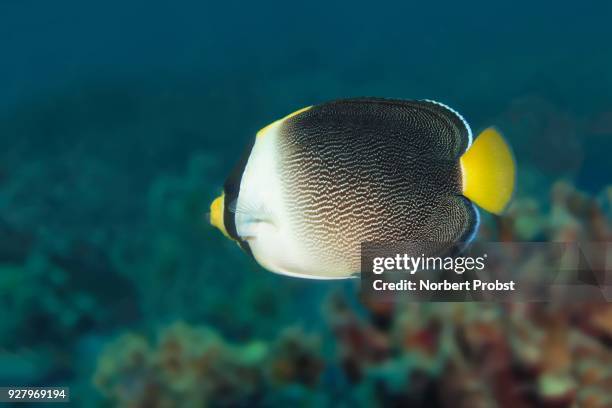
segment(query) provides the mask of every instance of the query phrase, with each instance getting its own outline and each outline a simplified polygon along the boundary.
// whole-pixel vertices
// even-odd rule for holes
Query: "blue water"
[[[612,136],[612,54],[610,50],[612,6],[611,2],[347,2],[225,2],[191,1],[165,2],[108,0],[104,2],[9,0],[0,2],[0,280],[0,384],[72,384],[75,389],[96,392],[90,380],[103,346],[122,333],[132,331],[154,337],[157,331],[177,320],[213,328],[227,338],[239,342],[273,338],[287,326],[297,325],[330,339],[323,306],[330,293],[340,292],[354,298],[354,284],[301,281],[272,275],[255,265],[240,250],[207,226],[204,217],[211,199],[220,192],[225,177],[259,128],[301,107],[343,97],[366,96],[437,99],[460,111],[476,132],[490,125],[498,125],[514,148],[519,168],[518,197],[533,196],[546,205],[548,186],[562,178],[593,195],[610,183]]]

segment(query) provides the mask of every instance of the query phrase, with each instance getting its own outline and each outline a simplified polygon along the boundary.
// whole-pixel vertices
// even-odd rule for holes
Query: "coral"
[[[0,302],[3,310],[12,310],[11,315],[0,322],[0,336],[4,339],[3,346],[10,348],[19,345],[23,347],[46,341],[54,341],[61,348],[68,341],[74,338],[74,334],[86,332],[93,326],[108,326],[127,321],[138,314],[130,298],[130,286],[118,276],[114,275],[112,269],[106,269],[100,264],[88,267],[88,262],[95,261],[91,254],[85,257],[87,262],[69,256],[47,255],[33,251],[22,264],[12,263],[0,264]],[[92,291],[87,279],[77,273],[89,272],[89,279],[95,278],[96,273],[104,274],[104,280],[95,288],[99,291]],[[118,285],[120,289],[116,290],[114,300],[117,310],[109,310],[104,306],[112,300],[111,292],[107,290],[114,285]],[[44,335],[33,334],[44,328]]]
[[[0,364],[3,368],[0,378],[5,383],[18,384],[47,383],[71,375],[80,368],[78,350],[81,341],[102,328],[109,330],[134,320],[139,316],[139,307],[134,298],[134,289],[130,282],[118,273],[101,249],[83,242],[76,242],[67,247],[55,248],[45,244],[43,240],[33,234],[21,232],[7,224],[0,228],[2,243],[0,253],[0,307],[4,312],[0,322]]]
[[[266,399],[277,398],[270,390],[275,389],[280,394],[283,387],[314,387],[318,382],[323,367],[321,358],[318,353],[317,341],[298,330],[290,330],[283,334],[272,344],[257,342],[241,345],[230,344],[208,327],[193,327],[180,321],[163,330],[154,344],[150,344],[142,335],[124,334],[108,345],[100,357],[94,379],[95,385],[113,406],[128,407],[191,407],[211,404],[215,406],[250,406],[265,405]]]
[[[338,342],[337,348],[344,373],[360,392],[361,399],[377,405],[402,404],[411,406],[470,407],[607,407],[612,405],[612,372],[609,367],[612,356],[612,306],[606,303],[532,304],[499,304],[465,303],[425,304],[403,302],[399,298],[393,303],[376,303],[367,298],[361,300],[366,314],[361,314],[347,303],[344,296],[335,295],[329,299],[327,310],[328,320]],[[518,199],[504,217],[488,218],[482,228],[481,240],[499,239],[512,242],[536,238],[552,242],[611,242],[612,222],[605,212],[609,202],[609,188],[595,198],[577,190],[567,182],[557,182],[551,189],[551,205],[547,212],[532,199]],[[520,269],[531,271],[540,260],[524,259],[518,264]],[[594,270],[604,270],[605,264],[594,264]]]
[[[296,383],[311,387],[316,386],[324,368],[324,359],[318,354],[321,346],[319,337],[313,336],[309,336],[301,330],[296,328],[288,328],[276,341],[272,348],[274,351],[267,360],[269,367],[269,376],[273,383],[278,384],[283,384]]]
[[[100,357],[94,381],[96,385],[115,406],[133,407],[198,406],[208,401],[243,403],[255,397],[262,382],[261,364],[266,352],[265,347],[256,343],[243,347],[235,347],[227,344],[213,331],[203,328],[194,328],[182,323],[177,323],[162,332],[156,344],[151,346],[144,337],[131,334],[121,336],[107,347]]]
[[[550,207],[546,209],[536,200],[530,197],[519,198],[514,201],[503,217],[496,218],[484,226],[480,239],[485,240],[500,239],[504,241],[523,241],[574,242],[609,241],[612,237],[612,228],[610,224],[611,214],[607,213],[612,202],[611,187],[605,187],[599,195],[592,197],[578,190],[566,181],[557,181],[551,188],[549,196]]]

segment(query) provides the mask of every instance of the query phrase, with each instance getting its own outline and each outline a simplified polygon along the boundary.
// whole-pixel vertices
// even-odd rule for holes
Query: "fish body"
[[[441,242],[452,246],[472,241],[478,227],[479,213],[474,203],[494,213],[501,213],[511,197],[514,184],[514,162],[509,148],[499,133],[493,128],[486,129],[474,142],[470,127],[460,114],[445,105],[432,101],[399,100],[360,98],[335,101],[305,108],[272,123],[258,132],[253,144],[225,183],[223,195],[215,200],[211,208],[211,222],[253,256],[265,269],[290,276],[325,279],[344,278],[360,273],[360,245],[364,242]]]

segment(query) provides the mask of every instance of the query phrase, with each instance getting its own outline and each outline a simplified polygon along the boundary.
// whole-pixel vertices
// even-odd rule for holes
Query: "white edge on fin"
[[[461,114],[452,108],[447,105],[440,102],[428,99],[424,99],[423,101],[425,102],[429,102],[440,106],[448,110],[457,116],[463,123],[468,131],[468,145],[466,149],[467,152],[473,141],[473,134],[470,126]]]
[[[478,208],[476,208],[474,204],[470,202],[475,213],[476,217],[474,228],[472,232],[470,234],[464,241],[465,244],[468,244],[472,242],[475,238],[478,232],[480,225],[481,222],[480,215]]]

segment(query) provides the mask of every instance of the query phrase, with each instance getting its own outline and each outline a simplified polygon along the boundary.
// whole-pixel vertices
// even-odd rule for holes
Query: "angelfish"
[[[223,193],[211,203],[210,222],[253,256],[261,266],[275,273],[304,278],[329,279],[350,277],[360,272],[360,242],[379,242],[427,241],[449,243],[468,243],[476,235],[479,223],[479,207],[494,214],[500,214],[511,200],[515,178],[515,164],[511,150],[496,128],[487,128],[473,141],[471,128],[459,113],[444,104],[428,100],[397,100],[374,98],[358,98],[334,101],[304,108],[270,124],[258,132],[247,152],[225,182]]]

